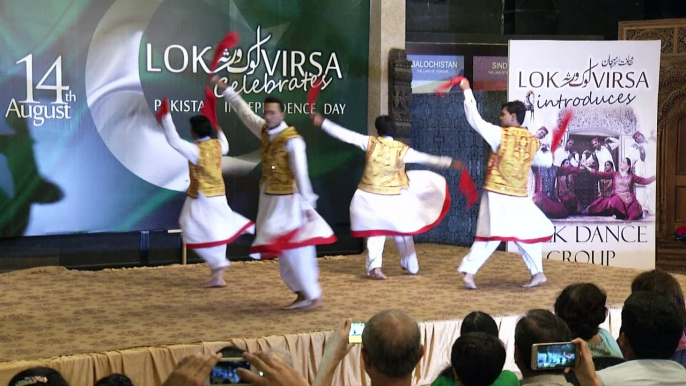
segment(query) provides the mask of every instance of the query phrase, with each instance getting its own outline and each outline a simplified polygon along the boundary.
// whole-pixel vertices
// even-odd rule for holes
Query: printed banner
[[[481,90],[506,90],[508,81],[508,58],[504,56],[475,56],[473,59],[473,76],[472,89],[476,91]]]
[[[433,93],[447,80],[458,75],[464,71],[464,56],[450,55],[407,55],[408,60],[412,61],[412,93]]]
[[[554,155],[554,166],[533,168],[530,178],[530,196],[554,224],[556,231],[551,242],[544,244],[544,257],[548,259],[611,266],[651,269],[655,266],[655,196],[657,106],[660,54],[660,41],[510,41],[508,100],[524,100],[529,112],[525,126],[540,139],[543,145],[550,148],[553,135],[566,111],[573,112],[573,118]],[[516,247],[510,244],[509,249],[515,251]],[[526,219],[519,219],[525,227]]]
[[[4,0],[0,17],[0,78],[2,118],[0,122],[0,237],[93,232],[116,232],[175,229],[189,182],[187,160],[168,145],[154,116],[163,97],[170,98],[172,117],[181,136],[191,141],[188,119],[199,112],[216,45],[231,30],[241,34],[238,46],[223,53],[215,74],[226,78],[260,116],[266,94],[278,95],[286,104],[286,123],[297,127],[307,144],[309,171],[322,214],[333,227],[349,224],[348,203],[356,187],[364,156],[360,151],[333,139],[311,125],[308,115],[313,108],[352,130],[366,133],[369,20],[369,0],[346,2],[330,0],[92,0],[68,1]],[[222,163],[230,208],[255,220],[260,172],[260,140],[245,127],[222,99],[218,101],[218,121],[231,146]],[[306,105],[307,92],[318,77],[324,83],[317,106]],[[349,170],[342,178],[340,168]]]

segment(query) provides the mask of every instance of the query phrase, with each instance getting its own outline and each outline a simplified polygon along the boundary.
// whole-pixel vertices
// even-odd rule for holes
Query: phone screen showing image
[[[362,334],[365,327],[365,323],[363,322],[352,322],[351,325],[349,336],[349,343],[352,344],[358,344],[362,343]]]
[[[244,384],[248,384],[238,376],[237,371],[240,367],[248,370],[252,369],[250,363],[240,358],[224,358],[213,367],[209,377],[209,385],[221,385]]]
[[[537,370],[555,370],[576,367],[577,356],[576,345],[572,343],[557,343],[553,344],[546,344],[534,345],[533,355],[535,355],[535,365]]]

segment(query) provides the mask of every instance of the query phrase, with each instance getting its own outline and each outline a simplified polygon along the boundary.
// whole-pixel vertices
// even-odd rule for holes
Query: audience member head
[[[451,362],[456,378],[461,386],[489,386],[498,378],[503,368],[506,357],[506,351],[501,341],[495,336],[488,333],[480,332],[475,332],[462,335],[457,339],[453,345],[451,355]]]
[[[242,349],[231,345],[232,346],[226,346],[217,351],[217,353],[221,353],[223,358],[235,358],[242,357],[242,355],[246,351]]]
[[[362,357],[365,365],[365,369],[374,383],[375,378],[381,383],[386,379],[396,380],[403,379],[411,379],[411,374],[424,353],[424,348],[421,342],[421,334],[417,322],[404,312],[397,310],[386,310],[375,315],[368,321],[362,335]]]
[[[568,139],[565,145],[565,149],[568,151],[572,151],[574,147],[575,143],[574,139],[570,139],[572,138]]]
[[[45,367],[35,367],[23,371],[14,376],[9,382],[9,386],[69,386],[68,382],[62,377],[60,373],[53,369]]]
[[[397,134],[397,127],[394,120],[389,116],[383,115],[376,118],[375,123],[375,127],[377,131],[378,136],[384,137],[385,136],[395,137]]]
[[[477,332],[486,333],[496,337],[498,337],[498,327],[496,322],[489,314],[479,311],[474,311],[467,315],[462,322],[460,334],[463,335],[470,333]]]
[[[532,344],[543,343],[568,342],[572,340],[570,330],[563,320],[549,311],[540,309],[535,309],[527,312],[525,316],[518,321],[515,330],[515,361],[524,378],[536,375],[531,366]],[[546,371],[549,374],[554,371]],[[560,369],[559,373],[564,372]]]
[[[207,137],[216,138],[216,131],[207,117],[203,115],[196,115],[189,118],[191,134],[194,139],[199,139]]]
[[[680,309],[683,309],[686,316],[686,306],[683,293],[679,283],[672,275],[665,271],[658,269],[644,272],[635,277],[631,285],[632,292],[643,291],[654,292],[666,298]]]
[[[121,374],[117,374],[115,373],[101,379],[96,382],[94,386],[133,386],[133,384],[129,377],[125,375]]]
[[[618,343],[626,359],[668,359],[672,357],[683,333],[684,319],[683,309],[680,309],[666,298],[654,292],[638,291],[631,294],[624,304],[622,311],[622,324]]]
[[[499,119],[502,127],[518,127],[523,124],[526,112],[526,107],[523,102],[516,100],[505,103],[502,105]]]
[[[584,340],[588,340],[594,337],[598,333],[599,325],[605,321],[607,314],[606,301],[607,297],[605,292],[595,285],[591,283],[578,283],[567,286],[556,299],[555,306],[555,314],[563,320],[567,325],[572,333],[572,337],[578,337]]]

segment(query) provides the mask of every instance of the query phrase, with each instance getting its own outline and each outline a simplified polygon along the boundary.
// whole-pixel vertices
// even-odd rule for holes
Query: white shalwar
[[[261,187],[256,224],[256,236],[251,249],[251,256],[255,258],[261,254],[268,256],[279,252],[279,268],[282,279],[293,292],[302,293],[307,300],[314,300],[320,298],[322,292],[318,280],[318,265],[316,259],[316,245],[335,243],[336,238],[331,228],[315,210],[318,196],[313,193],[309,177],[305,141],[300,137],[287,140],[285,147],[288,154],[289,166],[295,178],[297,187],[292,194],[280,195],[265,194],[265,186]],[[254,113],[249,105],[229,86],[224,92],[224,97],[230,104],[246,127],[259,137],[266,121]],[[280,133],[289,127],[283,122],[278,126],[267,131],[271,142]]]
[[[536,274],[543,271],[542,262],[542,243],[551,239],[554,231],[553,224],[533,202],[530,197],[512,196],[484,190],[482,195],[475,239],[469,253],[463,259],[457,271],[463,273],[475,274],[497,248],[500,243],[510,241],[516,244],[531,275]],[[501,141],[501,127],[484,121],[479,115],[472,91],[468,89],[464,91],[464,106],[467,119],[469,123],[486,141],[490,146],[493,152],[497,154]],[[551,167],[553,160],[552,152],[538,150],[534,157],[532,166]]]
[[[255,227],[253,222],[231,210],[229,206],[225,195],[208,197],[204,195],[202,191],[198,191],[198,198],[187,196],[182,209],[179,220],[183,239],[188,249],[192,249],[214,270],[228,267],[230,263],[226,256],[226,245],[234,241],[243,233],[254,233]],[[199,160],[199,150],[198,146],[182,139],[178,134],[170,114],[166,114],[161,121],[168,143],[191,163],[197,165]],[[221,144],[221,154],[227,154],[229,150],[229,144],[223,132],[219,131],[218,138]],[[198,140],[198,142],[209,140],[209,136]]]
[[[351,230],[354,237],[367,237],[368,258],[367,263],[367,273],[382,266],[382,256],[386,236],[393,236],[401,259],[401,266],[412,274],[416,274],[419,268],[412,236],[428,231],[439,224],[450,208],[450,196],[445,178],[431,171],[417,170],[406,172],[409,181],[408,188],[400,190],[400,194],[387,195],[371,193],[360,189],[356,190],[350,205]],[[321,128],[335,138],[367,151],[370,137],[346,129],[325,118]],[[414,163],[425,164],[441,168],[449,168],[453,162],[451,157],[430,155],[409,148],[402,160],[405,163]]]
[[[634,145],[637,147],[632,149],[630,156],[634,164],[634,174],[640,177],[649,178],[656,175],[656,142],[651,138],[642,143]],[[636,186],[636,197],[643,209],[650,215],[655,215],[656,195],[656,184],[652,183],[644,186],[640,185]],[[645,160],[641,160],[641,154],[637,146],[643,147]]]

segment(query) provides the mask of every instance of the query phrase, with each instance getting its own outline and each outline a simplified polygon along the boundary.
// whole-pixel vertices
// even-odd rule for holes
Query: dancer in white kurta
[[[445,156],[441,157],[422,153],[411,148],[405,144],[392,138],[397,129],[392,119],[387,116],[377,117],[375,124],[379,136],[366,136],[344,128],[318,114],[314,114],[312,118],[315,126],[319,126],[330,135],[342,141],[356,146],[366,152],[366,164],[361,181],[352,199],[350,206],[351,228],[353,237],[367,237],[368,257],[366,267],[367,274],[377,279],[387,279],[382,270],[382,257],[386,236],[393,237],[401,259],[400,266],[411,274],[417,274],[419,269],[417,257],[412,236],[425,232],[438,225],[450,208],[450,197],[446,181],[441,175],[428,171],[420,170],[405,172],[405,163],[414,163],[425,164],[441,168],[452,167],[456,170],[461,170],[463,166],[461,162]]]
[[[336,237],[327,223],[315,210],[318,196],[313,193],[308,171],[305,142],[293,127],[289,127],[284,121],[284,105],[279,99],[272,97],[265,98],[263,118],[256,115],[245,101],[231,88],[217,78],[212,80],[223,93],[224,97],[230,104],[246,127],[262,138],[262,175],[256,225],[256,236],[251,249],[254,258],[258,253],[262,258],[279,256],[279,266],[281,277],[291,290],[297,294],[295,301],[284,309],[311,308],[318,307],[322,292],[318,279],[318,266],[316,258],[316,245],[330,244],[336,241]]]
[[[501,127],[485,122],[478,113],[477,106],[468,82],[465,78],[459,85],[464,92],[464,108],[468,122],[486,141],[492,150],[489,160],[487,176],[483,189],[475,240],[468,255],[464,257],[458,269],[464,276],[463,281],[466,288],[475,289],[474,276],[478,270],[492,254],[501,242],[515,242],[531,275],[531,280],[523,286],[530,287],[540,285],[546,281],[542,265],[542,243],[551,239],[554,229],[551,222],[527,195],[527,179],[532,165],[536,166],[551,167],[553,160],[552,153],[545,148],[541,149],[540,142],[525,128],[520,127],[526,111],[523,103],[519,101],[509,102],[503,106],[500,116]]]
[[[633,146],[633,150],[630,154],[630,158],[634,160],[634,174],[640,177],[649,178],[656,175],[656,144],[654,139],[647,140],[640,131],[636,131],[632,136],[635,142]],[[637,186],[636,191],[636,197],[643,209],[645,215],[655,215],[656,196],[655,189],[656,184],[650,184],[646,186]]]
[[[211,278],[205,287],[226,287],[222,272],[231,264],[226,257],[227,244],[232,242],[244,233],[254,233],[255,228],[253,222],[231,210],[227,202],[221,168],[221,159],[223,154],[228,154],[229,144],[223,132],[214,128],[207,117],[199,115],[190,119],[191,133],[196,143],[187,142],[180,137],[171,118],[171,114],[167,113],[162,117],[161,122],[168,143],[189,161],[190,184],[179,220],[183,239],[188,249],[193,249],[211,268]]]

